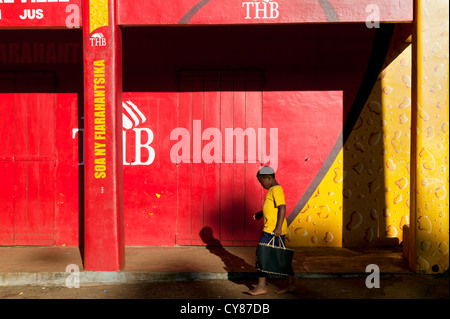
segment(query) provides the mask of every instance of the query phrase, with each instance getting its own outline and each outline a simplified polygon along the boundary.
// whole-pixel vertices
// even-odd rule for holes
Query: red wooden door
[[[0,147],[0,174],[1,178],[0,187],[0,245],[13,245],[14,211],[14,80],[8,77],[3,77],[0,73],[0,134],[1,138]]]
[[[2,221],[0,231],[0,245],[54,245],[55,185],[55,106],[54,83],[52,76],[41,74],[32,75],[3,75],[0,84],[0,123],[2,140],[0,150],[0,172],[5,180],[1,183],[0,216]]]
[[[219,239],[222,245],[254,245],[259,238],[261,227],[252,218],[253,214],[262,209],[262,189],[256,178],[256,173],[260,166],[256,155],[258,128],[262,128],[262,77],[259,72],[203,71],[187,72],[180,72],[178,126],[186,129],[185,135],[189,137],[189,152],[179,152],[178,175],[178,188],[177,244],[192,245],[217,244]]]

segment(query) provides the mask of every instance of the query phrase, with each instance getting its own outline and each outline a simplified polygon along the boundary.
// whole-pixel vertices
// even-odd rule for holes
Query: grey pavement
[[[126,247],[125,254],[125,268],[119,272],[99,271],[84,271],[82,256],[79,247],[41,247],[17,246],[15,247],[0,247],[0,286],[31,284],[60,285],[64,283],[68,275],[68,271],[79,270],[79,279],[85,283],[100,283],[162,281],[177,281],[203,279],[225,279],[234,278],[255,277],[255,247],[216,247],[194,246],[146,247]],[[294,259],[292,264],[297,278],[309,278],[345,276],[367,276],[366,267],[371,264],[377,265],[383,274],[412,274],[399,247],[377,248],[349,248],[333,247],[311,248],[295,248]]]
[[[246,299],[255,298],[245,293],[258,281],[255,271],[255,247],[216,247],[194,246],[152,247],[126,247],[126,267],[119,272],[95,271],[84,271],[82,256],[79,247],[18,247],[0,247],[0,299],[15,299],[31,298],[42,299],[82,299],[86,298],[101,299],[156,299],[173,298]],[[295,272],[297,290],[295,294],[277,295],[274,290],[282,283],[278,278],[269,279],[268,293],[257,298],[280,299],[365,299],[448,299],[448,275],[421,275],[411,272],[399,246],[385,247],[357,248],[295,248],[293,267]],[[377,265],[380,271],[380,288],[367,288],[366,281],[371,272],[366,270],[367,265]],[[79,283],[79,288],[67,288],[75,283]]]

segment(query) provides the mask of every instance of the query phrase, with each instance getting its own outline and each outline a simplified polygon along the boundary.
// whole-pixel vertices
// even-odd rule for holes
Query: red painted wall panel
[[[14,244],[17,244],[17,239],[22,240],[26,239],[27,229],[27,191],[26,187],[28,180],[27,168],[27,164],[23,162],[14,162],[14,183],[15,189],[17,185],[17,188],[14,192]]]
[[[291,211],[316,175],[338,139],[343,127],[343,91],[303,91],[301,92],[266,92],[264,102],[264,127],[278,127],[278,147],[279,151],[278,162],[277,180],[284,189],[288,214]],[[281,107],[288,100],[289,107]]]
[[[118,0],[119,14],[119,25],[156,25],[163,24],[167,25],[184,24],[215,24],[219,25],[228,24],[297,23],[355,22],[373,21],[374,13],[379,22],[400,22],[413,21],[413,0],[396,1],[384,0],[344,1],[332,0],[328,1],[308,0],[301,1],[291,0],[264,0],[258,1],[236,0],[174,0],[170,1],[142,0],[129,1],[125,0]]]
[[[180,79],[180,91],[178,95],[180,103],[179,126],[173,130],[185,130],[190,138],[188,153],[178,165],[178,196],[177,243],[203,245],[208,243],[212,236],[226,244],[243,245],[258,240],[259,230],[255,235],[253,219],[254,209],[261,210],[261,189],[255,177],[258,165],[256,156],[256,133],[262,122],[262,78],[255,84],[245,78],[253,72],[207,71],[197,72],[182,72]],[[183,141],[180,137],[174,136],[173,148]],[[244,138],[247,129],[253,132],[252,138]],[[247,152],[248,148],[255,150],[255,152]]]
[[[256,173],[260,166],[260,160],[256,163],[236,163],[236,152],[232,163],[225,163],[225,152],[222,164],[200,162],[194,163],[194,140],[190,141],[190,157],[177,165],[170,161],[170,151],[178,139],[161,146],[162,140],[167,139],[173,129],[185,127],[193,138],[195,129],[202,130],[213,126],[218,120],[211,121],[213,107],[195,111],[191,108],[194,102],[207,107],[209,99],[214,100],[217,91],[209,92],[179,92],[180,104],[178,122],[174,115],[169,121],[155,123],[151,121],[140,124],[137,128],[147,128],[154,132],[154,139],[150,145],[158,155],[149,166],[127,165],[124,169],[124,176],[126,241],[127,245],[172,245],[176,234],[177,243],[182,245],[205,244],[200,235],[204,227],[209,227],[214,237],[221,240],[223,244],[243,245],[252,244],[257,240],[261,229],[259,224],[253,221],[252,215],[260,209],[265,193],[257,181]],[[277,178],[285,190],[288,207],[292,209],[317,173],[337,139],[342,128],[343,96],[342,91],[318,92],[251,92],[239,98],[246,91],[237,93],[237,100],[233,100],[234,109],[221,112],[221,124],[228,114],[236,114],[236,108],[243,108],[240,125],[236,119],[220,129],[224,133],[224,127],[260,127],[262,122],[267,131],[266,140],[268,151],[275,149],[270,144],[270,128],[278,128],[278,149]],[[176,93],[166,93],[173,98],[166,101],[161,93],[135,93],[129,92],[124,94],[125,100],[133,102],[149,118],[162,118],[154,111],[156,104],[163,103],[176,114]],[[134,136],[127,131],[127,158],[132,157],[135,146]],[[206,119],[201,128],[192,124],[193,114]],[[280,111],[281,101],[290,100],[289,110]],[[199,145],[201,151],[209,140]],[[243,101],[252,101],[252,105],[245,105]],[[190,89],[188,84],[182,89]],[[198,96],[205,96],[204,101]],[[149,100],[155,101],[150,105]],[[223,151],[225,146],[222,140]],[[259,103],[259,108],[254,105]]]
[[[39,179],[37,187],[38,187],[38,206],[39,212],[38,229],[38,233],[42,238],[51,239],[54,244],[55,230],[55,163],[47,161],[39,164]],[[55,112],[49,112],[50,114]],[[51,144],[55,143],[48,143]]]
[[[14,165],[12,160],[8,160],[2,159],[0,162],[0,173],[2,177],[2,183],[0,183],[0,211],[2,223],[1,221],[0,225],[0,245],[13,245],[14,227]],[[1,100],[1,94],[0,97]]]
[[[83,127],[79,121],[78,108],[79,98],[77,93],[57,93],[55,97],[56,138],[55,143],[57,155],[57,165],[55,169],[55,245],[75,246],[80,244],[79,238],[82,237],[83,231],[80,221],[80,214],[82,218],[83,211],[82,207],[83,203],[83,175],[82,171],[83,167],[78,163],[83,164],[83,150],[79,148],[83,146],[83,132],[78,129]]]
[[[133,103],[146,118],[145,122],[139,122],[133,129],[124,129],[124,143],[126,143],[126,161],[124,161],[124,209],[125,241],[127,245],[173,245],[175,241],[177,214],[177,167],[170,162],[170,146],[171,142],[169,138],[171,130],[177,126],[177,103],[176,94],[160,92],[151,93],[127,92],[123,94],[123,101],[128,104]],[[153,139],[148,146],[150,150],[146,147],[140,147],[148,142],[149,132],[153,135]],[[154,150],[154,157],[149,165],[149,153]],[[136,148],[140,149],[140,156],[137,157]],[[141,135],[141,143],[136,137]],[[133,112],[138,116],[138,112]]]
[[[251,156],[248,163],[246,163],[245,180],[245,188],[246,192],[245,197],[245,214],[244,221],[245,229],[244,238],[248,244],[251,244],[258,240],[261,233],[262,227],[260,223],[256,223],[253,218],[254,213],[262,210],[262,204],[264,199],[263,192],[264,191],[256,177],[256,173],[260,168],[262,160],[258,154],[258,151],[261,146],[262,141],[259,140],[258,132],[256,130],[256,163]],[[254,128],[265,127],[263,121],[264,104],[263,95],[263,81],[247,81],[247,97],[246,120],[246,127],[250,127]]]
[[[221,197],[220,208],[222,213],[220,217],[221,227],[221,240],[232,241],[234,237],[233,234],[233,221],[234,219],[232,205],[233,201],[234,179],[234,175],[233,173],[234,163],[227,163],[225,156],[225,160],[221,165]],[[234,97],[234,88],[232,79],[223,79],[221,85],[221,105],[232,105]],[[233,112],[223,112],[221,119],[221,128],[228,128],[233,127]]]
[[[203,163],[204,193],[203,211],[204,217],[202,229],[205,227],[210,227],[213,231],[213,235],[217,239],[220,235],[220,166],[214,161],[214,157]],[[210,128],[220,128],[221,105],[220,102],[220,79],[204,82],[204,113],[203,122],[205,129]],[[203,154],[213,157],[218,150],[214,148],[214,151],[205,152],[205,145],[211,143],[213,139],[216,141],[217,136],[203,136],[203,138],[210,138],[203,141]],[[213,161],[211,164],[207,162]]]
[[[192,184],[191,173],[190,152],[187,156],[183,154],[176,154],[179,155],[184,155],[176,161],[179,162],[178,167],[177,189],[178,199],[178,220],[191,220],[192,216]],[[192,96],[193,82],[191,81],[180,83],[180,91],[178,97],[179,104],[177,124],[180,127],[186,128],[189,132],[192,132]],[[176,240],[181,244],[185,243],[190,244],[190,236],[192,232],[191,223],[183,222],[177,222],[177,227]]]
[[[177,140],[169,138],[174,128],[182,127],[193,133],[193,119],[202,119],[200,132],[209,127],[219,126],[224,140],[224,127],[266,127],[266,142],[270,156],[270,128],[278,128],[278,179],[285,189],[289,212],[296,204],[336,140],[349,111],[354,97],[365,70],[373,39],[374,31],[358,25],[341,25],[330,28],[323,26],[283,26],[192,28],[149,28],[124,30],[124,86],[123,101],[134,116],[124,109],[131,126],[124,127],[123,134],[126,152],[124,163],[124,217],[126,245],[174,245],[177,241],[181,244],[204,244],[199,232],[206,226],[211,227],[214,236],[226,244],[251,244],[259,235],[262,226],[251,219],[252,214],[260,208],[265,194],[256,179],[255,175],[260,163],[248,163],[249,159],[245,152],[247,163],[223,163],[219,166],[205,163],[171,163],[171,149]],[[55,241],[57,245],[77,245],[83,222],[78,197],[83,185],[80,173],[83,155],[80,151],[83,141],[82,132],[73,133],[83,125],[79,88],[80,75],[77,63],[22,64],[1,64],[2,68],[12,71],[48,69],[55,72],[58,82],[55,98],[56,120],[55,146],[57,157],[55,193]],[[178,84],[179,69],[210,70],[238,70],[259,69],[264,75],[263,84],[255,80],[240,84],[223,76],[219,90],[213,80],[195,87],[189,82]],[[221,105],[233,105],[233,111],[226,111],[204,112],[216,108],[219,101]],[[35,38],[32,31],[21,34],[25,42]],[[2,39],[0,44],[14,41],[13,35]],[[43,36],[54,39],[54,32],[43,32]],[[200,146],[200,151],[211,140],[204,140]],[[194,141],[190,140],[189,160]],[[262,105],[262,111],[258,111],[258,105]],[[8,162],[0,162],[5,168]],[[147,39],[140,42],[135,39]]]
[[[5,182],[2,187],[3,192],[1,216],[3,220],[1,234],[2,244],[17,245],[52,245],[54,241],[54,199],[55,185],[54,174],[55,160],[54,135],[55,131],[54,82],[49,74],[23,74],[3,73],[0,91],[12,93],[0,93],[4,98],[1,107],[4,114],[0,120],[5,137],[2,141],[2,157],[1,166],[5,178]]]
[[[169,121],[156,123],[152,121],[143,123],[139,127],[151,127],[154,134],[154,141],[150,146],[155,147],[157,161],[147,166],[130,166],[125,168],[125,193],[133,181],[131,176],[140,176],[143,181],[155,168],[159,176],[164,176],[157,165],[164,163],[176,170],[169,175],[176,183],[158,181],[159,185],[171,185],[177,204],[173,198],[168,207],[176,211],[157,216],[150,223],[136,212],[150,205],[141,200],[146,195],[137,193],[134,198],[134,212],[130,216],[131,200],[126,206],[126,244],[160,245],[160,240],[148,236],[148,225],[155,225],[172,233],[159,235],[168,244],[185,244],[205,244],[199,234],[204,226],[209,226],[213,236],[225,245],[255,244],[262,226],[251,218],[253,213],[260,209],[265,193],[254,176],[261,163],[220,163],[219,230],[215,217],[217,190],[212,186],[217,184],[216,168],[204,162],[171,164],[169,152],[179,138],[170,139],[170,132],[177,127],[186,128],[191,136],[194,129],[193,120],[202,119],[200,132],[216,123],[213,101],[221,101],[220,129],[224,140],[224,127],[266,127],[267,156],[271,156],[270,128],[278,128],[278,179],[285,189],[289,213],[316,175],[338,138],[365,70],[373,39],[373,30],[354,25],[329,28],[322,26],[259,28],[229,27],[181,29],[150,28],[146,29],[125,29],[125,48],[124,101],[129,100],[140,107],[142,99],[152,99],[151,108],[157,105],[166,105],[167,110],[178,116]],[[222,74],[219,99],[214,81],[205,81],[201,84],[182,80],[178,86],[179,69],[209,70],[210,77],[217,70],[243,70],[257,67],[263,71],[264,80],[261,86],[257,81],[240,83]],[[210,140],[200,143],[190,140],[191,162],[195,157],[198,144],[201,150]],[[232,111],[224,111],[223,105],[233,105]],[[149,39],[145,42],[137,43],[132,38]],[[161,149],[160,139],[168,143]],[[262,103],[262,111],[257,111],[257,105]],[[142,112],[147,116],[151,110]],[[245,160],[250,159],[245,151]],[[231,158],[236,162],[236,153]],[[346,46],[339,45],[345,40]],[[127,152],[134,147],[129,145]]]
[[[232,171],[233,177],[233,196],[231,205],[232,211],[232,233],[233,243],[239,245],[243,245],[245,241],[243,241],[245,230],[245,163],[242,159],[238,157],[237,141],[235,139],[233,149],[233,167]],[[233,124],[232,128],[238,128],[245,129],[246,95],[245,82],[237,78],[234,83],[234,96],[232,109],[233,119]],[[225,156],[227,156],[227,149],[225,149]]]
[[[42,0],[38,1],[12,0],[0,0],[0,28],[5,27],[32,27],[36,28],[49,27],[59,27],[78,28],[82,26],[81,15],[81,0],[56,0],[50,1]]]
[[[413,1],[409,0],[396,1],[384,0],[345,1],[329,0],[320,1],[316,0],[299,1],[293,0],[264,0],[258,1],[236,0],[175,0],[169,1],[147,0],[118,0],[119,24],[123,25],[194,24],[250,24],[273,23],[313,23],[336,22],[365,22],[375,13],[381,22],[399,22],[412,21]],[[0,0],[0,28],[4,27],[75,28],[82,27],[81,0],[60,0],[48,2],[44,0],[38,3],[29,1],[24,2],[17,0]]]
[[[2,176],[2,181],[0,184],[0,218],[2,222],[0,224],[0,245],[11,245],[13,241],[14,213],[14,164],[13,160],[14,152],[14,134],[12,133],[14,120],[14,84],[12,79],[4,78],[0,77],[0,108],[3,112],[0,112],[0,132],[3,142],[0,148],[0,176]]]
[[[191,200],[192,204],[191,220],[189,221],[191,224],[191,232],[189,236],[193,243],[201,244],[200,233],[203,227],[204,198],[203,185],[204,178],[203,173],[203,163],[201,157],[202,141],[195,137],[200,136],[205,128],[203,119],[204,115],[204,110],[203,106],[204,100],[203,87],[203,83],[199,81],[194,81],[192,91],[192,103],[191,107],[193,127],[190,133],[192,145],[191,166],[191,172],[187,174],[191,175]],[[198,120],[202,120],[196,125],[193,120]],[[179,220],[179,222],[189,222],[185,221]]]
[[[3,136],[0,149],[0,162],[5,178],[0,203],[4,209],[0,210],[1,220],[0,233],[6,232],[6,236],[1,236],[0,245],[12,245],[14,234],[14,183],[17,187],[17,199],[26,195],[24,185],[34,179],[35,185],[29,188],[30,194],[36,199],[29,204],[37,209],[31,211],[28,220],[31,233],[22,233],[22,241],[16,241],[15,244],[42,244],[45,238],[45,244],[74,246],[79,244],[79,219],[80,215],[79,206],[79,166],[78,139],[72,139],[73,130],[83,126],[78,123],[83,114],[78,114],[78,103],[83,73],[81,61],[81,30],[0,30],[0,106],[2,110],[0,118],[0,131]],[[21,129],[17,136],[17,148],[16,164],[13,163],[15,143],[14,122]],[[57,86],[46,87],[42,85],[48,82],[49,76],[56,80]],[[17,216],[17,221],[26,220],[27,214]],[[52,181],[41,178],[46,175],[52,175]],[[24,229],[24,224],[17,224],[17,231]],[[42,215],[41,211],[48,211],[49,215]],[[17,207],[27,206],[25,201]],[[17,118],[13,119],[16,107]],[[14,165],[18,171],[15,175]]]
[[[5,133],[5,151],[12,147],[16,146],[16,155],[13,150],[8,151],[9,156],[2,156],[1,162],[5,180],[2,184],[3,189],[2,212],[2,239],[9,239],[1,244],[37,244],[78,245],[78,186],[78,155],[77,144],[73,145],[72,128],[78,127],[77,114],[71,116],[67,113],[77,109],[73,107],[77,100],[72,94],[65,100],[70,100],[64,109],[54,110],[55,94],[43,93],[14,93],[16,94],[2,94],[2,101],[9,104],[1,106],[3,111],[13,110],[15,105],[15,119],[13,112],[5,112],[2,121],[2,128],[9,128],[9,132]],[[56,100],[60,102],[64,99],[56,94]],[[55,142],[59,157],[55,157]],[[12,128],[16,128],[16,133],[10,132]],[[40,91],[31,87],[29,91]],[[21,86],[19,90],[28,90]],[[55,125],[55,118],[60,121]],[[55,132],[62,136],[55,137]],[[57,188],[59,193],[55,194]],[[13,243],[13,232],[15,239]],[[5,98],[9,95],[10,99]]]

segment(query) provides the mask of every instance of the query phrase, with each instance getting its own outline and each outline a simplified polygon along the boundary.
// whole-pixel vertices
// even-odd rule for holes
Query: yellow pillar
[[[415,6],[413,45],[413,55],[414,63],[413,67],[412,114],[413,118],[411,130],[412,134],[411,167],[412,188],[411,193],[411,226],[409,258],[410,269],[426,274],[441,273],[448,269],[449,261],[449,175],[448,171],[449,141],[448,73],[449,63],[449,0],[415,0]]]

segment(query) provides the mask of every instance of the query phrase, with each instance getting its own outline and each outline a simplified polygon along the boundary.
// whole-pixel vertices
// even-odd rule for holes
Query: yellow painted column
[[[449,64],[449,0],[415,0],[415,7],[413,46],[413,53],[414,63],[413,67],[412,114],[412,130],[411,175],[412,180],[411,199],[411,225],[409,259],[410,268],[418,272],[427,274],[441,273],[448,269],[449,261],[449,179],[448,166],[449,144],[448,72]]]

